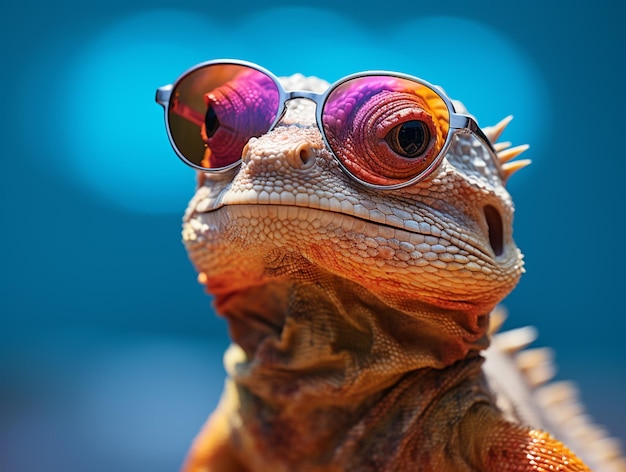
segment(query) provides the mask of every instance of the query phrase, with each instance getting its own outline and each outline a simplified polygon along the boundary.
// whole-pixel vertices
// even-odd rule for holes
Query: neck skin
[[[296,386],[289,402],[285,402],[286,392],[283,387],[282,398],[261,397],[255,394],[258,389],[230,380],[227,389],[228,409],[225,413],[230,419],[230,435],[236,457],[246,471],[281,472],[303,470],[314,472],[335,472],[353,470],[368,472],[390,472],[400,470],[421,470],[436,471],[445,470],[468,471],[475,470],[472,456],[471,438],[463,429],[464,420],[476,405],[494,405],[481,371],[482,358],[471,354],[468,358],[443,369],[424,368],[404,374],[395,381],[379,390],[372,386],[372,392],[343,397],[339,396],[313,398],[309,391],[308,398],[301,398]],[[234,360],[232,350],[227,356],[227,365]]]
[[[306,280],[277,277],[264,285],[216,297],[216,309],[228,319],[234,345],[226,355],[226,367],[233,383],[231,387],[237,400],[233,409],[237,422],[232,434],[255,461],[265,461],[260,470],[317,470],[309,461],[320,463],[320,470],[332,470],[332,464],[370,457],[358,450],[377,448],[381,467],[391,467],[390,454],[405,454],[409,443],[416,434],[423,442],[456,437],[454,432],[432,435],[427,431],[442,422],[433,411],[443,411],[456,421],[476,402],[490,401],[480,370],[478,351],[486,346],[486,316],[435,307],[418,301],[407,302],[377,295],[363,287],[329,273],[311,269],[297,272]],[[370,470],[362,464],[355,464],[356,470]],[[446,419],[444,427],[457,427]],[[382,441],[376,432],[386,436]]]
[[[333,402],[352,401],[349,397],[377,392],[394,383],[406,373],[426,368],[442,369],[467,357],[473,352],[486,348],[488,343],[486,332],[489,307],[481,314],[479,306],[463,310],[443,308],[422,302],[382,294],[310,265],[303,269],[300,263],[297,274],[276,274],[262,285],[253,286],[237,292],[216,293],[216,310],[228,319],[231,337],[241,352],[231,356],[229,372],[236,382],[249,388],[258,396],[276,401],[293,402],[293,397],[334,398]]]

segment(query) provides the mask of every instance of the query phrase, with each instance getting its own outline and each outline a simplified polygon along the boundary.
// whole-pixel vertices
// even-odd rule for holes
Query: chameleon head
[[[513,204],[504,184],[507,172],[491,146],[471,132],[456,133],[449,141],[444,156],[426,177],[410,185],[383,189],[358,181],[359,173],[410,173],[412,162],[404,156],[390,171],[385,156],[415,147],[411,140],[438,139],[430,124],[399,128],[410,112],[411,121],[427,121],[427,111],[409,112],[398,106],[398,97],[381,100],[368,116],[359,116],[368,134],[359,141],[355,136],[345,150],[348,164],[337,161],[316,124],[315,103],[302,98],[287,102],[286,112],[272,130],[248,140],[241,153],[241,164],[219,173],[200,173],[199,185],[184,217],[183,239],[191,258],[209,292],[215,295],[217,311],[229,318],[231,334],[248,356],[261,356],[259,347],[268,336],[283,344],[283,354],[305,338],[315,344],[342,339],[346,331],[369,333],[379,329],[392,332],[391,338],[428,347],[418,356],[424,365],[441,366],[462,358],[471,350],[485,348],[488,312],[514,288],[523,270],[522,257],[512,238]],[[322,80],[297,76],[281,80],[285,89],[323,91],[328,85]],[[381,159],[364,163],[357,155],[370,152]],[[284,340],[297,324],[299,331],[291,344]],[[501,127],[485,130],[490,139],[498,136]],[[212,115],[210,128],[214,130],[221,122]]]

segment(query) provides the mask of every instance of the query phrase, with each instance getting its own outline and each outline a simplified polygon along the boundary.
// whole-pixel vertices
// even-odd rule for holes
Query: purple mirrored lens
[[[171,137],[179,152],[190,162],[196,166],[208,169],[218,169],[230,166],[240,161],[243,148],[251,137],[259,136],[268,131],[276,119],[278,113],[280,93],[272,78],[260,71],[244,65],[232,64],[211,64],[195,70],[186,75],[175,85],[171,95],[168,116],[168,121]]]
[[[341,83],[331,91],[324,105],[322,115],[322,126],[329,145],[344,167],[357,178],[370,184],[388,186],[414,179],[430,167],[440,154],[448,135],[450,119],[448,106],[439,94],[426,85],[414,80],[392,76],[379,75],[356,77]]]

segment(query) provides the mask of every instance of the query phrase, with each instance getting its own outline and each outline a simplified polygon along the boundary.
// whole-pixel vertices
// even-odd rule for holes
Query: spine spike
[[[493,143],[494,148],[498,153],[512,146],[512,143],[508,141],[502,141],[504,142]]]
[[[521,154],[529,149],[529,145],[525,144],[526,145],[521,145],[501,150],[497,154],[499,161],[503,164],[510,161]]]
[[[496,142],[504,130],[514,117],[510,114],[494,126],[486,127],[482,129],[484,133],[492,143]]]
[[[503,164],[502,167],[505,182],[513,174],[516,172],[529,165],[532,161],[528,159],[521,159],[523,160],[514,161]]]

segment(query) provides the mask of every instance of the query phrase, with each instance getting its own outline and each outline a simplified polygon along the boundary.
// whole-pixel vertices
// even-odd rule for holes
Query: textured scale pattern
[[[560,442],[535,427],[560,432],[544,413],[554,395],[546,394],[542,405],[534,401],[535,388],[550,378],[548,370],[536,367],[546,356],[520,353],[534,339],[528,330],[494,335],[504,316],[493,308],[516,284],[523,270],[522,257],[512,238],[513,203],[503,184],[525,161],[511,161],[526,148],[497,143],[497,159],[475,136],[456,134],[440,167],[425,180],[406,188],[382,191],[365,188],[342,172],[316,128],[313,103],[302,99],[289,102],[286,114],[274,130],[248,141],[243,148],[241,166],[219,174],[199,173],[199,186],[184,216],[183,239],[203,285],[213,297],[216,311],[227,320],[233,343],[224,357],[228,376],[221,402],[195,441],[184,468],[186,472],[337,471],[586,471],[591,470]],[[297,75],[283,80],[286,88],[324,90],[326,82]],[[607,472],[623,470],[618,453],[612,459],[595,461]],[[483,131],[495,143],[508,120]]]

